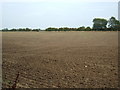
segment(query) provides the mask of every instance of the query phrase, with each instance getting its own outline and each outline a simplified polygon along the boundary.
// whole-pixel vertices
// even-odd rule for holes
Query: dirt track
[[[57,88],[61,87],[62,88],[67,87],[67,88],[71,87],[80,88],[100,88],[104,87],[111,88],[116,88],[118,84],[118,70],[118,62],[118,33],[116,32],[4,32],[2,33],[3,39],[3,72],[3,87],[7,87],[10,85],[12,85],[17,73],[20,72],[19,81],[17,85],[17,87],[29,88],[29,87],[38,88],[48,87],[49,88]]]

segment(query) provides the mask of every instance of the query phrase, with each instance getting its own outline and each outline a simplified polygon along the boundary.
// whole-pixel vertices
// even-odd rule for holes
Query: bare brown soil
[[[3,87],[7,87],[12,86],[18,72],[20,73],[19,80],[17,87],[26,88],[60,88],[58,87],[65,88],[106,88],[104,87],[111,88],[116,88],[118,85],[118,32],[4,32],[2,33],[3,47],[3,80]]]

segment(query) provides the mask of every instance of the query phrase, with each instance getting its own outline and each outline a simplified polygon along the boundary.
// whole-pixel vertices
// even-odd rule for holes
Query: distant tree
[[[4,28],[4,29],[1,30],[3,31],[9,31],[8,28]]]
[[[86,30],[87,31],[91,31],[91,28],[90,27],[86,27],[85,31]]]
[[[27,28],[26,27],[25,31],[31,31],[31,29]]]
[[[65,29],[61,27],[60,29],[59,27],[59,31],[65,31]]]
[[[108,27],[106,26],[108,21],[106,19],[100,18],[96,18],[94,19],[93,20],[93,29],[96,30],[104,30]]]
[[[10,31],[17,31],[17,30],[13,28],[14,29],[10,29]]]
[[[80,27],[76,30],[79,31],[85,31],[85,27],[83,26],[81,27]]]
[[[22,28],[20,28],[15,31],[26,31],[26,29]]]
[[[110,28],[114,28],[116,25],[116,18],[115,17],[111,17],[108,22],[108,27]]]
[[[68,31],[73,30],[67,27],[62,27],[64,28],[59,28],[60,31]]]
[[[59,29],[50,27],[46,29],[44,30],[46,31],[59,31],[57,30]]]
[[[115,17],[111,17],[108,21],[108,28],[112,30],[119,30],[120,28],[120,21],[118,21]]]
[[[37,31],[38,32],[42,29],[32,29],[32,31]]]

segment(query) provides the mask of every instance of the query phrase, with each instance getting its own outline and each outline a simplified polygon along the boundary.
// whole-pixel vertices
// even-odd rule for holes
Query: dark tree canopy
[[[104,28],[104,30],[108,27],[106,26],[108,21],[106,19],[100,18],[96,18],[94,19],[93,20],[93,29],[97,30],[101,30],[102,29],[103,30]]]
[[[115,17],[111,17],[108,22],[108,28],[112,30],[119,30],[120,28],[120,21],[118,21]]]

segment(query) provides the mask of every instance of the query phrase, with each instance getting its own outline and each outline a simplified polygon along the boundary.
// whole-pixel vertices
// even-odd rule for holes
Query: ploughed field
[[[118,32],[64,32],[46,32],[42,31],[44,32],[3,32],[2,35],[2,44],[3,52],[2,50],[3,60],[3,66],[2,64],[3,73],[2,71],[3,77],[3,86],[4,88],[12,86],[17,76],[18,71],[19,73],[18,81],[17,86],[17,88],[71,88],[114,88],[118,87]]]

